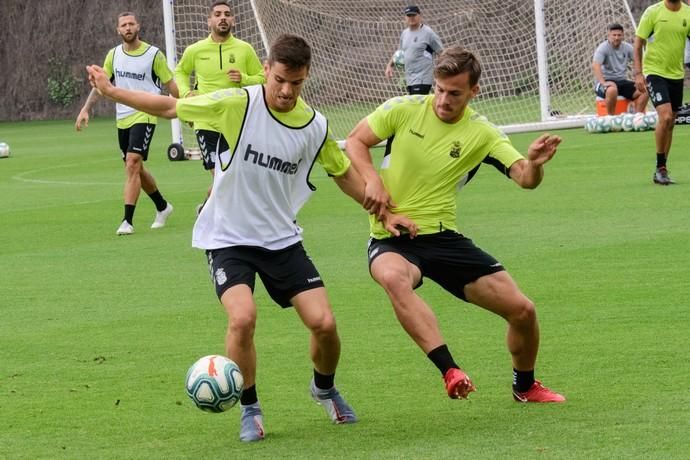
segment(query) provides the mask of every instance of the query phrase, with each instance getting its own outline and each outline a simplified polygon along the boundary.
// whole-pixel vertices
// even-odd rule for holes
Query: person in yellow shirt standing
[[[248,43],[233,36],[235,18],[230,3],[226,0],[217,0],[212,3],[209,11],[208,24],[210,35],[186,48],[175,70],[175,77],[180,89],[181,98],[210,93],[217,90],[265,83],[263,67],[253,47]],[[207,123],[194,122],[195,132],[202,156],[204,168],[214,174],[215,161],[219,153],[227,151],[228,147],[227,140]],[[194,86],[190,85],[192,74],[194,74]]]
[[[634,57],[633,74],[637,89],[642,92],[646,88],[658,115],[658,122],[655,129],[656,153],[656,169],[653,175],[653,184],[668,185],[675,183],[668,174],[667,161],[670,151],[676,116],[682,104],[684,76],[684,56],[685,44],[690,34],[690,7],[679,0],[663,0],[647,8],[642,15],[636,33],[634,45]]]
[[[157,121],[155,117],[118,102],[116,106],[116,113],[119,144],[126,171],[126,180],[124,188],[124,217],[116,232],[117,236],[134,234],[133,220],[135,208],[141,188],[147,193],[155,205],[157,212],[151,228],[160,228],[164,226],[174,207],[162,197],[154,178],[144,166]],[[142,41],[139,37],[140,25],[134,13],[124,12],[118,15],[117,32],[123,43],[109,51],[104,61],[104,70],[116,86],[128,89],[141,90],[159,95],[161,89],[161,84],[165,85],[169,93],[177,99],[178,89],[163,53],[156,47]],[[99,93],[93,88],[79,113],[75,125],[77,132],[88,126],[89,112],[99,97]]]

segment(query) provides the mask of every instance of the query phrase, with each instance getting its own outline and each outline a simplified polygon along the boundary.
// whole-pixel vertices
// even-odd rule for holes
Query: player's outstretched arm
[[[91,86],[104,96],[138,110],[153,115],[171,119],[176,117],[176,99],[166,96],[149,93],[142,91],[135,91],[117,87],[112,84],[103,69],[96,65],[86,66]]]
[[[381,219],[385,210],[395,206],[373,164],[369,148],[381,142],[381,140],[374,134],[366,119],[361,120],[349,135],[346,141],[345,149],[350,159],[364,181],[365,185],[364,194],[364,198],[362,202],[363,207],[371,214],[375,214],[377,218]]]
[[[518,161],[511,166],[510,171],[510,177],[519,185],[523,188],[530,189],[536,188],[541,182],[543,178],[543,165],[553,158],[562,139],[558,136],[554,136],[549,134],[544,134],[531,143],[528,149],[527,159]]]

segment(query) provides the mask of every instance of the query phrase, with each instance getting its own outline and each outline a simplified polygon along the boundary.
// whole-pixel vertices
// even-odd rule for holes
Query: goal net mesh
[[[343,139],[359,120],[387,99],[405,93],[404,74],[400,72],[390,81],[384,75],[385,66],[398,47],[400,33],[404,27],[403,12],[406,2],[399,0],[236,0],[232,3],[236,19],[235,35],[253,45],[262,60],[267,55],[264,39],[269,43],[283,32],[304,36],[313,48],[313,61],[309,79],[303,91],[304,99],[327,116],[337,138]],[[419,3],[424,22],[438,34],[444,45],[461,45],[476,53],[482,64],[481,90],[471,105],[499,126],[531,124],[533,129],[539,129],[539,123],[544,121],[541,106],[534,1],[507,2],[503,0],[426,0]],[[626,39],[631,41],[634,31],[631,16],[624,0],[575,1],[571,0],[543,0],[543,7],[547,78],[550,97],[547,116],[554,119],[595,113],[595,96],[592,89],[592,55],[597,45],[606,38],[607,24],[617,22],[624,26]],[[173,5],[177,54],[178,60],[186,46],[208,35],[207,20],[209,0],[175,0]]]

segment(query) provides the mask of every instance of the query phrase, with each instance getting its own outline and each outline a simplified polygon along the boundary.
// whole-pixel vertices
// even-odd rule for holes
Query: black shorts
[[[283,308],[290,307],[292,298],[301,292],[325,286],[319,274],[301,242],[280,250],[268,250],[263,248],[246,246],[238,246],[206,251],[212,278],[214,282],[217,295],[219,299],[227,289],[240,284],[247,284],[254,292],[255,276],[258,273],[267,291],[273,300]]]
[[[426,95],[430,93],[431,91],[432,86],[431,84],[427,85],[419,84],[421,85],[415,85],[407,86],[408,94],[413,95],[417,94]]]
[[[612,81],[616,84],[618,91],[618,95],[630,100],[634,99],[634,94],[636,90],[634,82],[630,80],[616,80]],[[598,82],[595,87],[595,94],[601,98],[605,99],[606,95],[606,88]]]
[[[453,231],[448,230],[438,233],[418,236],[412,240],[406,235],[379,240],[370,238],[368,250],[369,267],[377,256],[387,252],[393,252],[399,254],[411,263],[418,267],[423,277],[428,277],[455,296],[466,301],[464,286],[484,276],[505,270],[502,264],[479,248],[469,239]],[[416,287],[422,286],[422,279]]]
[[[201,153],[203,166],[205,170],[213,170],[215,167],[215,162],[218,154],[230,150],[227,142],[222,134],[218,132],[209,130],[195,130],[197,140]]]
[[[143,160],[147,160],[149,148],[156,126],[155,124],[143,123],[133,124],[130,128],[124,129],[118,129],[118,137],[120,149],[123,161],[126,161],[126,153],[134,153],[142,156]]]
[[[671,108],[673,112],[678,112],[682,105],[684,79],[674,80],[655,75],[648,75],[646,78],[648,91],[650,99],[654,107],[667,103],[671,103]]]

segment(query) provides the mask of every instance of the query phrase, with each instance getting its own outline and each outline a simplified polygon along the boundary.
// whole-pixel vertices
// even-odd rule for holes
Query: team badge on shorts
[[[227,281],[227,277],[225,272],[223,268],[218,268],[215,273],[215,277],[217,285],[222,285],[226,283]]]

